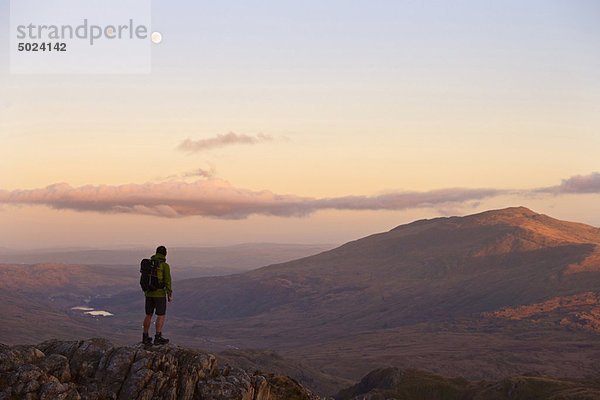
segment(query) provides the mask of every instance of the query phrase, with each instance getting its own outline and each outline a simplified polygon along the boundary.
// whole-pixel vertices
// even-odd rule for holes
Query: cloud
[[[214,178],[216,174],[216,170],[213,165],[209,170],[201,168],[197,168],[197,169],[181,173],[182,174],[173,174],[168,176],[155,178],[155,180],[160,181],[165,181],[181,179],[195,178],[200,177],[209,179]]]
[[[178,150],[190,153],[195,153],[226,146],[238,144],[249,144],[251,145],[270,141],[274,140],[272,136],[261,134],[259,134],[255,137],[242,134],[241,135],[231,132],[224,135],[219,133],[216,137],[198,140],[193,140],[189,138],[180,143],[177,147]]]
[[[199,177],[208,178],[212,178],[214,177],[216,172],[214,168],[211,168],[211,170],[207,170],[200,168],[197,169],[192,171],[190,171],[186,172],[180,175],[184,178]]]
[[[390,193],[377,196],[350,196],[318,199],[310,197],[277,194],[267,190],[255,191],[234,187],[227,182],[219,179],[207,179],[189,183],[177,181],[113,186],[109,185],[74,187],[64,183],[57,184],[42,188],[30,190],[0,191],[0,203],[19,205],[45,205],[55,209],[149,215],[167,217],[204,216],[227,219],[242,219],[254,214],[287,217],[302,217],[320,210],[334,209],[339,210],[399,210],[413,208],[451,205],[503,194],[503,191],[492,189],[446,189],[423,192],[408,192]]]
[[[506,193],[505,191],[493,189],[477,189],[451,188],[421,192],[404,192],[390,193],[377,196],[350,196],[316,200],[312,202],[316,209],[360,210],[398,210],[412,208],[431,207],[439,205],[461,203],[472,200],[478,200],[483,198],[497,196]]]
[[[117,186],[86,186],[74,188],[64,183],[51,185],[44,188],[29,190],[0,191],[0,203],[9,204],[41,204],[57,209],[68,209],[78,211],[93,211],[107,213],[121,213],[153,215],[167,217],[179,217],[195,215],[235,219],[244,218],[252,214],[279,215],[285,216],[304,215],[301,205],[309,199],[290,195],[278,195],[268,191],[257,191],[235,188],[228,183],[217,178],[190,183],[175,181],[159,183],[133,184]]]
[[[579,175],[573,176],[567,179],[563,179],[560,185],[537,189],[536,192],[559,194],[579,194],[600,193],[600,173],[594,172],[587,175]]]
[[[461,188],[450,188],[419,192],[396,192],[373,196],[363,196],[357,195],[326,198],[318,198],[287,194],[278,194],[267,190],[257,191],[235,187],[223,180],[212,177],[215,173],[201,168],[179,175],[179,178],[197,176],[208,178],[188,183],[180,180],[171,180],[159,183],[132,184],[116,186],[109,185],[73,187],[65,183],[54,184],[43,188],[28,190],[0,191],[0,205],[45,205],[54,209],[148,215],[171,218],[191,216],[202,216],[226,219],[242,219],[252,215],[262,215],[286,217],[303,217],[321,210],[398,210],[417,208],[451,209],[457,207],[472,206],[483,199],[509,194],[519,194],[544,193],[554,195],[568,193],[600,193],[600,173],[596,172],[583,176],[579,175],[563,180],[560,185],[535,189],[518,191],[484,188],[475,189]]]

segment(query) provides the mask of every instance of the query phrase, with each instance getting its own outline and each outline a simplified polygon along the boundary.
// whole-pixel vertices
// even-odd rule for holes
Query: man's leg
[[[143,331],[142,342],[145,344],[151,344],[152,340],[149,336],[148,332],[150,327],[152,318],[154,311],[154,303],[152,298],[146,297],[145,300],[145,313],[146,315],[143,324]]]
[[[149,330],[151,324],[152,314],[146,316],[143,323],[143,325],[144,333],[148,334]],[[162,328],[162,324],[161,322],[161,326]],[[164,320],[164,315],[163,318]],[[158,320],[157,323],[158,325]]]
[[[162,328],[164,323],[165,315],[158,315],[156,321],[156,333],[158,334],[162,332]]]
[[[156,322],[156,333],[154,341],[154,344],[163,345],[168,343],[170,341],[167,339],[162,337],[162,330],[164,322],[166,310],[166,298],[155,298],[157,319]]]

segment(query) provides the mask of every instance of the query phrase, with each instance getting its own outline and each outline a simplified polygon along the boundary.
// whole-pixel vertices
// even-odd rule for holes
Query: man
[[[156,260],[160,262],[157,268],[157,275],[159,280],[164,286],[162,288],[152,291],[145,291],[145,306],[146,316],[143,325],[143,344],[152,344],[152,340],[149,336],[149,330],[154,311],[156,311],[157,318],[155,324],[156,332],[154,340],[154,345],[162,345],[168,343],[169,339],[162,337],[162,331],[166,310],[166,297],[168,297],[168,301],[172,302],[172,294],[170,268],[166,261],[167,249],[163,246],[159,246],[156,250],[156,254],[151,257],[151,260]]]

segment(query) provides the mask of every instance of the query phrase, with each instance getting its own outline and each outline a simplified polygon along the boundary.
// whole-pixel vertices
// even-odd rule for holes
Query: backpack
[[[164,283],[158,279],[157,271],[158,267],[162,261],[158,260],[142,259],[140,266],[140,271],[141,275],[140,280],[140,286],[144,292],[153,291],[164,288]]]

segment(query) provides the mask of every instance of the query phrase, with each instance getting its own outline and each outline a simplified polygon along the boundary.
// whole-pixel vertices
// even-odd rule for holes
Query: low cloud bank
[[[424,192],[408,192],[392,193],[376,196],[351,196],[319,199],[294,195],[280,195],[267,190],[255,191],[233,187],[228,182],[218,179],[209,179],[189,183],[172,181],[160,183],[132,184],[117,186],[86,186],[74,188],[64,183],[52,185],[44,188],[29,190],[0,191],[0,203],[9,204],[28,204],[45,205],[55,209],[152,215],[166,217],[205,216],[229,219],[242,219],[254,214],[288,217],[302,217],[320,210],[330,209],[345,210],[397,210],[476,200],[501,194],[502,191],[491,189],[447,189]]]
[[[537,189],[537,192],[557,194],[573,194],[600,193],[600,172],[594,172],[587,175],[577,175],[567,179],[563,179],[560,185]]]
[[[150,215],[173,218],[191,216],[203,216],[227,219],[242,219],[254,214],[287,217],[303,217],[320,210],[399,210],[415,208],[457,206],[465,203],[508,194],[548,193],[552,195],[569,194],[600,193],[600,173],[595,172],[589,175],[576,176],[563,180],[560,185],[523,191],[514,191],[484,188],[479,189],[451,188],[419,192],[398,192],[372,196],[350,196],[327,198],[314,198],[288,194],[282,195],[266,190],[256,191],[235,187],[223,180],[214,178],[192,182],[172,181],[157,183],[133,184],[114,186],[109,185],[73,187],[65,183],[51,185],[44,188],[29,190],[0,191],[0,204],[25,205],[45,205],[52,208],[107,213],[121,213]],[[202,176],[212,174],[200,169],[191,173]]]

